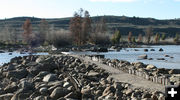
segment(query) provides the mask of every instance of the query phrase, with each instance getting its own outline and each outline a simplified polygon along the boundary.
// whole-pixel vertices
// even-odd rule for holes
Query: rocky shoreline
[[[86,55],[83,57],[88,57],[86,58],[90,59],[94,61],[97,61],[107,65],[123,71],[130,74],[140,76],[138,77],[143,77],[143,78],[153,82],[156,83],[158,83],[164,85],[179,85],[180,83],[180,69],[173,69],[157,68],[156,66],[149,64],[148,65],[141,62],[129,63],[131,62],[125,61],[124,61],[116,59],[105,59],[102,55],[98,55],[90,56]]]
[[[60,54],[61,55],[53,56],[48,55],[44,56],[30,56],[18,57],[14,58],[8,63],[3,65],[0,69],[0,100],[88,100],[143,100],[147,100],[151,99],[156,100],[164,100],[164,93],[157,91],[150,91],[138,88],[136,89],[131,89],[131,84],[121,82],[117,82],[113,80],[114,79],[109,77],[110,73],[94,64],[85,62],[78,58],[71,56]]]

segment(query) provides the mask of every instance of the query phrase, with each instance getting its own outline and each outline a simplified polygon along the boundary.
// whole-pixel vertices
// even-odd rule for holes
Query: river
[[[154,65],[159,68],[167,68],[176,69],[180,69],[180,45],[167,45],[151,46],[147,46],[145,45],[141,47],[143,48],[126,48],[119,51],[120,52],[115,51],[111,51],[103,53],[93,52],[72,52],[70,53],[77,54],[85,54],[89,55],[94,54],[101,54],[105,55],[105,58],[115,59],[124,60],[131,62],[142,62],[146,64],[150,64]],[[148,54],[148,58],[152,58],[152,60],[147,60],[149,59],[142,60],[138,59],[138,55]],[[163,58],[166,60],[157,60],[157,58]],[[161,53],[159,50],[161,47],[163,50]],[[145,52],[144,49],[148,49],[149,50],[148,52]],[[150,51],[150,50],[150,49],[154,49],[156,51]],[[165,55],[169,55],[171,57],[165,57]],[[136,51],[137,50],[139,51]]]

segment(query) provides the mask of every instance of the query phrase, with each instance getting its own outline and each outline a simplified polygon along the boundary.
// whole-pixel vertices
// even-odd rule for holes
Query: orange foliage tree
[[[32,33],[32,27],[31,23],[29,19],[26,19],[26,20],[23,25],[23,30],[24,30],[23,34],[24,40],[27,44],[30,44],[32,39],[31,37]]]
[[[128,42],[132,42],[132,32],[129,32],[128,37]]]

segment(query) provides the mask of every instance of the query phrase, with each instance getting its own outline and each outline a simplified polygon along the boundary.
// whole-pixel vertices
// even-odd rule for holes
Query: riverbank
[[[89,62],[78,57],[71,56],[61,54],[54,56],[47,55],[49,56],[30,56],[18,57],[14,58],[8,63],[3,65],[0,69],[0,100],[8,99],[9,100],[14,100],[21,99],[26,100],[30,99],[41,100],[45,99],[52,100],[65,100],[65,98],[81,100],[82,99],[88,99],[88,98],[96,100],[109,99],[115,100],[126,99],[143,99],[145,100],[149,98],[157,99],[158,98],[163,100],[164,96],[164,93],[157,91],[146,90],[142,88],[131,88],[133,85],[125,82],[121,82],[121,80],[117,81],[112,77],[110,76],[112,73],[101,67],[98,64]]]

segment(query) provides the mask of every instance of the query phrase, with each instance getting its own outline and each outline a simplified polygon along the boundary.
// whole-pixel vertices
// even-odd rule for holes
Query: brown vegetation
[[[23,33],[24,41],[29,44],[31,43],[32,39],[32,28],[31,23],[29,19],[25,19],[27,20],[24,22],[23,28],[24,32]]]

